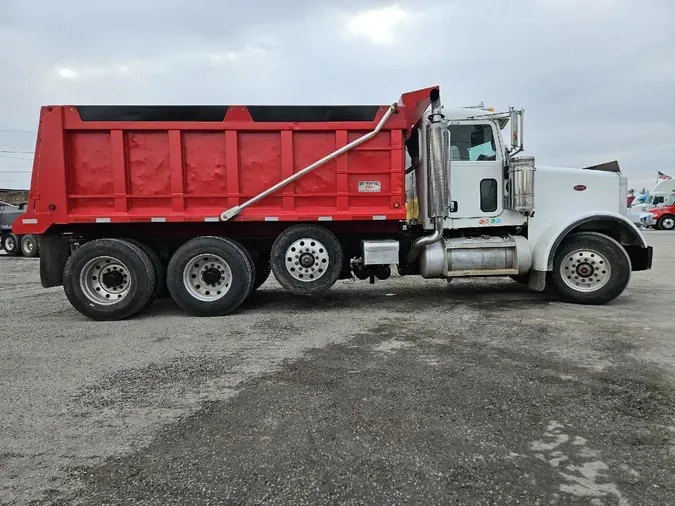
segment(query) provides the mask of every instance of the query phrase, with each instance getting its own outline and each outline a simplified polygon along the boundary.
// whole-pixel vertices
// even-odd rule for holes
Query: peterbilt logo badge
[[[583,191],[587,189],[587,186],[583,185],[576,185],[575,187],[574,185],[574,190],[577,191]]]

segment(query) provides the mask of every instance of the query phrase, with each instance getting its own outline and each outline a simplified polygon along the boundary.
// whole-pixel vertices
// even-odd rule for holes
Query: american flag
[[[658,171],[658,179],[661,180],[670,180],[673,178],[670,176],[665,174],[660,171]]]

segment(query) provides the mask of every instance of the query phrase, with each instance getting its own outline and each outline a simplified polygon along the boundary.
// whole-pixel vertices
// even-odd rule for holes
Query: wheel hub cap
[[[123,284],[124,278],[122,272],[116,269],[112,271],[108,270],[101,275],[101,279],[102,283],[106,288],[115,289]]]
[[[288,271],[292,277],[300,281],[307,282],[315,281],[324,275],[329,265],[330,258],[324,245],[316,239],[310,238],[304,238],[293,242],[286,252],[285,264]]]
[[[663,223],[666,228],[674,228],[675,222],[672,218],[666,218]]]
[[[587,278],[592,276],[594,272],[594,269],[591,264],[583,263],[585,264],[581,264],[577,265],[576,270],[577,274],[582,277]]]
[[[222,273],[218,268],[212,267],[207,267],[202,273],[202,280],[207,284],[214,285],[221,281],[222,277]]]
[[[101,256],[93,259],[88,262],[82,270],[80,276],[80,287],[85,296],[91,301],[97,304],[104,305],[108,305],[116,303],[123,299],[129,294],[132,284],[129,274],[129,270],[125,264],[116,258],[105,256]]]
[[[603,287],[609,280],[611,276],[611,267],[605,256],[596,251],[583,249],[574,251],[568,254],[561,264],[560,269],[560,274],[565,284],[576,291],[587,292],[595,291]]]
[[[315,260],[313,255],[308,253],[305,253],[301,255],[300,254],[299,263],[303,268],[308,268],[312,267],[315,263]]]
[[[186,289],[191,296],[201,301],[208,302],[213,302],[223,297],[230,289],[232,285],[232,273],[228,263],[219,256],[210,254],[204,254],[193,257],[186,265],[183,272],[183,282]]]

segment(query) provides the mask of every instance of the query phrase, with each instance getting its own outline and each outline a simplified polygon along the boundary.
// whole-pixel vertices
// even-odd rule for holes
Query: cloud
[[[363,38],[371,42],[378,44],[390,44],[394,43],[398,34],[398,30],[408,22],[412,16],[410,12],[397,5],[383,7],[364,10],[350,15],[346,20],[346,29],[348,33],[359,38]]]
[[[40,105],[51,103],[152,103],[175,104],[214,103],[392,103],[405,91],[440,83],[444,102],[458,106],[483,102],[501,111],[510,105],[526,108],[526,149],[545,165],[587,165],[617,158],[632,179],[651,178],[656,171],[675,172],[673,145],[675,97],[675,4],[670,0],[509,0],[405,0],[312,0],[237,2],[233,0],[185,0],[94,2],[86,0],[7,0],[0,3],[0,108],[0,129],[35,130]],[[0,146],[20,150],[33,149],[34,136],[0,132]],[[9,165],[3,157],[0,167]]]

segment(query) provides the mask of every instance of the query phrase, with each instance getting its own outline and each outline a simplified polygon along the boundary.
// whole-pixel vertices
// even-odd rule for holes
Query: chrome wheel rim
[[[205,302],[212,302],[220,299],[231,289],[232,283],[232,272],[228,263],[219,256],[211,254],[202,254],[192,258],[186,265],[183,272],[183,279],[184,285],[189,294],[196,299]]]
[[[670,229],[675,228],[675,220],[672,218],[665,218],[663,221],[663,227],[667,229]]]
[[[286,269],[293,278],[299,281],[306,282],[312,282],[324,276],[328,267],[330,258],[326,248],[320,241],[312,238],[302,238],[292,243],[286,251],[285,260]]]
[[[128,267],[118,259],[108,256],[100,256],[91,260],[85,265],[80,274],[80,286],[87,299],[97,304],[104,305],[111,305],[119,302],[129,295],[132,284]]]
[[[24,242],[24,251],[28,253],[31,253],[33,250],[34,246],[32,240],[29,239]]]
[[[5,241],[5,246],[7,250],[12,250],[14,249],[16,245],[14,239],[10,237],[8,237]]]
[[[565,284],[569,287],[576,291],[585,292],[591,292],[599,290],[607,284],[611,277],[611,268],[610,264],[605,256],[596,251],[587,249],[580,249],[569,253],[561,263],[560,274]]]

